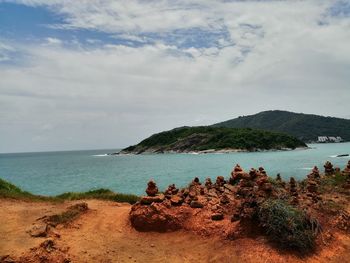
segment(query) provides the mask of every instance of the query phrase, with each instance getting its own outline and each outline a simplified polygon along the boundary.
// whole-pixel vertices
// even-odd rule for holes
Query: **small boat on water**
[[[337,157],[346,157],[350,155],[348,154],[341,154],[339,155],[335,156]]]

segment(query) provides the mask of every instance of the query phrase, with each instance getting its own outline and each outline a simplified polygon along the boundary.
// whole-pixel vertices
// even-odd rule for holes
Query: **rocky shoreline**
[[[326,162],[322,170],[314,167],[303,181],[297,181],[293,178],[285,182],[279,174],[274,178],[270,178],[263,167],[246,171],[236,164],[229,177],[218,176],[215,180],[208,178],[202,183],[197,177],[186,187],[179,189],[173,184],[161,192],[154,181],[149,181],[145,195],[135,205],[91,198],[53,202],[48,199],[15,199],[11,196],[0,198],[0,208],[2,212],[0,219],[0,262],[55,262],[59,263],[78,262],[245,262],[326,263],[350,262],[350,160],[344,169],[333,166],[331,162]],[[2,189],[11,190],[5,183]]]
[[[288,148],[264,149],[250,149],[252,150],[244,149],[234,149],[230,148],[222,149],[210,149],[198,151],[190,150],[162,150],[158,148],[151,148],[141,152],[133,151],[126,151],[122,150],[118,152],[110,153],[107,154],[110,155],[129,155],[150,154],[226,154],[230,153],[249,152],[275,152],[286,151],[303,150],[312,149],[309,147],[298,147],[296,148]]]
[[[159,192],[155,182],[150,181],[146,190],[147,196],[142,197],[140,201],[131,207],[130,220],[133,227],[140,231],[146,231],[167,232],[182,229],[207,236],[218,236],[225,239],[235,239],[246,236],[252,233],[269,236],[269,227],[270,222],[265,222],[263,211],[273,205],[282,206],[282,210],[293,214],[302,215],[305,221],[305,233],[309,233],[305,239],[315,240],[315,244],[321,245],[320,233],[330,238],[337,231],[343,231],[350,234],[350,211],[341,208],[350,198],[350,160],[343,171],[338,168],[334,168],[330,162],[326,162],[324,166],[324,173],[320,172],[318,168],[314,167],[305,180],[298,182],[292,177],[288,182],[283,181],[279,175],[274,179],[268,176],[263,167],[246,172],[237,164],[234,168],[229,179],[219,175],[214,182],[209,177],[202,184],[197,177],[186,188],[178,189],[173,183],[163,192]],[[290,233],[279,241],[294,248],[303,249],[294,235]],[[314,247],[311,243],[306,246]]]

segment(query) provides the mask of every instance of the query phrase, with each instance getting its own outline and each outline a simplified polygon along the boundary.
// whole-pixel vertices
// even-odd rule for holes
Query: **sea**
[[[220,154],[215,153],[205,154],[158,154],[136,155],[106,155],[117,150],[96,150],[53,152],[21,153],[0,154],[0,177],[14,184],[31,193],[50,196],[68,192],[84,191],[101,188],[107,188],[116,192],[140,195],[144,193],[147,183],[151,178],[156,182],[160,190],[164,190],[170,184],[174,183],[179,187],[185,187],[193,178],[197,177],[203,182],[208,176],[213,180],[220,175],[229,178],[231,170],[236,164],[240,164],[247,171],[251,168],[264,167],[270,177],[274,177],[279,173],[286,181],[291,177],[303,180],[315,165],[323,171],[323,164],[328,160],[332,162],[334,166],[343,169],[350,158],[349,156],[337,157],[342,154],[350,154],[350,142],[346,143],[309,144],[309,149],[286,151],[249,152],[228,153]]]

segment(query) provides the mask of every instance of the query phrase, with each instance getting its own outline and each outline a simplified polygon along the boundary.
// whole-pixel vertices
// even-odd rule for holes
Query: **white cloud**
[[[0,74],[0,114],[0,136],[9,140],[2,151],[36,149],[97,148],[123,146],[134,143],[151,133],[181,125],[208,124],[234,117],[269,109],[284,109],[329,115],[346,116],[345,109],[350,97],[348,84],[350,80],[350,37],[349,22],[348,18],[324,17],[331,1],[275,1],[233,2],[227,3],[216,1],[52,1],[22,1],[32,5],[45,5],[66,16],[66,26],[74,28],[96,29],[113,34],[123,34],[124,38],[142,42],[141,32],[171,32],[176,29],[202,28],[210,32],[227,31],[228,37],[218,39],[218,46],[200,47],[182,47],[162,41],[157,41],[137,47],[118,45],[99,45],[93,48],[85,48],[79,43],[75,46],[65,47],[59,39],[48,38],[42,45],[23,45],[16,43],[25,52],[30,54],[31,64],[25,67],[2,67]],[[319,25],[320,19],[327,19],[327,24]]]

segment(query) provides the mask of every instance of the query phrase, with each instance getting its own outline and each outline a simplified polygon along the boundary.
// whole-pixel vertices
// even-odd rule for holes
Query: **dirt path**
[[[241,239],[233,241],[224,241],[213,238],[207,238],[181,231],[170,233],[140,233],[131,228],[128,221],[128,216],[130,205],[104,201],[87,200],[90,210],[79,218],[69,227],[58,227],[56,231],[62,236],[55,239],[59,247],[69,247],[68,253],[73,262],[186,262],[277,262],[285,263],[292,262],[307,262],[311,263],[318,262],[350,262],[350,237],[343,235],[337,236],[337,240],[328,247],[315,255],[305,258],[299,258],[294,255],[280,253],[268,245],[264,239]],[[77,202],[67,202],[63,204],[39,203],[5,200],[0,200],[0,256],[10,254],[18,257],[24,252],[28,252],[31,247],[38,246],[46,238],[33,238],[26,232],[38,218],[63,211],[66,207]]]

